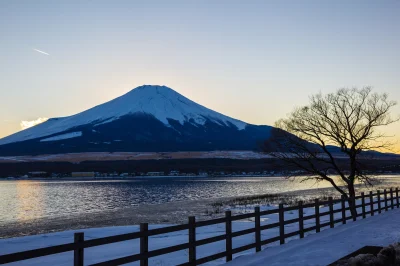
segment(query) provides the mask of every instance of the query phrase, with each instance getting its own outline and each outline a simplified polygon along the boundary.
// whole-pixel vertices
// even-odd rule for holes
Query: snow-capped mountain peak
[[[170,88],[163,86],[144,85],[134,89],[127,93],[115,99],[75,115],[59,118],[53,118],[43,123],[19,132],[7,137],[0,139],[0,145],[34,139],[41,138],[63,132],[80,126],[88,124],[100,125],[112,122],[126,115],[141,114],[145,114],[153,116],[167,126],[171,126],[169,120],[175,120],[182,124],[186,122],[196,125],[204,125],[208,120],[223,126],[235,126],[239,130],[244,130],[247,124],[243,122],[221,114],[196,103],[183,96]]]
[[[173,119],[179,121],[181,124],[186,121],[194,120],[196,124],[204,124],[205,120],[209,119],[225,125],[233,124],[240,129],[244,129],[246,123],[240,121],[226,116],[209,109],[194,102],[183,96],[172,89],[165,86],[144,85],[132,90],[126,94],[108,103],[108,111],[114,114],[113,117],[119,117],[126,114],[131,114],[140,112],[153,115],[156,118],[167,125],[169,124],[168,119]]]

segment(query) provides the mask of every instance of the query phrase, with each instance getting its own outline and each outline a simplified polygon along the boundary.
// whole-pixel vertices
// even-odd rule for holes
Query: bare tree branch
[[[355,195],[354,186],[356,180],[368,186],[372,185],[373,177],[367,175],[359,159],[368,150],[389,150],[393,143],[386,139],[390,137],[379,131],[380,128],[399,121],[399,117],[391,117],[391,111],[397,103],[389,100],[387,94],[373,93],[370,87],[359,89],[340,89],[333,93],[325,95],[319,94],[311,96],[309,105],[297,108],[285,119],[278,120],[275,125],[276,129],[268,143],[271,155],[282,160],[288,164],[296,167],[306,173],[304,180],[313,179],[317,181],[326,180],[340,193],[349,199],[349,205],[353,204],[350,200]],[[345,192],[333,177],[337,175],[347,185],[347,192]],[[348,161],[346,165],[339,165],[337,158],[344,158]]]

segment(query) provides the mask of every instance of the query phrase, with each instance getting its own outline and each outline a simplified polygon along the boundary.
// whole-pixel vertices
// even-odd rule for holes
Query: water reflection
[[[30,184],[32,183],[29,181],[23,180],[16,182],[15,186],[16,198],[17,198],[16,203],[16,207],[14,211],[16,212],[16,218],[18,222],[26,221],[36,217],[39,217],[43,215],[43,204],[47,203],[43,199],[43,193],[46,193],[41,188],[41,183]]]
[[[320,197],[324,192],[321,188],[331,187],[328,182],[316,182],[312,180],[304,182],[297,180],[288,180],[281,177],[245,177],[235,178],[231,177],[221,178],[180,178],[152,178],[118,181],[32,181],[0,181],[0,222],[23,222],[31,219],[45,217],[54,217],[79,213],[78,214],[131,207],[141,204],[156,204],[174,201],[197,200],[213,198],[287,192],[308,189],[312,189],[315,196]],[[398,186],[400,179],[394,175],[381,178],[386,186]]]

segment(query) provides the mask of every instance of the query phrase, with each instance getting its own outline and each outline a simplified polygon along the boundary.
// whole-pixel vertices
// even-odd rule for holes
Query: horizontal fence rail
[[[0,264],[9,263],[67,252],[73,252],[73,266],[83,266],[85,249],[130,240],[138,239],[140,243],[139,253],[91,265],[119,265],[132,262],[140,261],[140,266],[147,266],[150,258],[182,250],[188,250],[188,262],[179,265],[200,265],[217,259],[224,258],[228,261],[232,260],[233,255],[253,248],[257,252],[262,251],[262,246],[275,242],[284,244],[287,238],[297,236],[304,239],[305,233],[313,231],[317,233],[324,227],[334,228],[336,224],[346,224],[349,219],[355,221],[360,217],[364,220],[367,216],[371,216],[399,207],[399,189],[378,191],[374,194],[371,190],[368,195],[364,194],[351,198],[350,202],[354,202],[356,210],[360,209],[355,217],[347,216],[346,212],[352,209],[345,204],[349,201],[343,196],[339,199],[330,198],[326,201],[315,200],[314,202],[305,204],[301,201],[297,205],[286,207],[281,203],[277,209],[260,211],[260,207],[255,207],[254,212],[232,216],[231,211],[225,211],[225,217],[197,222],[194,216],[188,218],[188,223],[149,230],[147,222],[140,224],[140,231],[136,232],[88,240],[84,240],[84,232],[74,233],[74,242],[65,244],[4,255],[0,255]],[[187,243],[171,246],[149,251],[149,237],[186,230],[189,234]],[[223,234],[199,240],[196,239],[196,229],[217,224],[225,224],[225,233]],[[198,259],[197,252],[197,247],[220,241],[225,241],[225,251],[204,257]],[[254,227],[248,229],[232,232],[232,221],[254,218]],[[232,242],[233,238],[254,233],[254,243],[239,247],[233,248]],[[261,216],[277,214],[279,218],[279,222],[261,225]],[[263,240],[261,238],[262,231],[275,228],[279,230],[278,236]],[[285,233],[285,225],[298,223],[298,230],[290,233]],[[285,212],[298,211],[298,218],[285,220]],[[314,208],[314,214],[305,216],[304,208]],[[315,220],[315,226],[305,227],[304,221]],[[321,223],[321,217],[329,215],[329,221]],[[329,211],[320,212],[320,206],[328,206]],[[335,214],[340,214],[341,218],[335,219]],[[334,204],[338,204],[340,208],[334,209]],[[356,204],[356,200],[361,200],[361,204]],[[367,206],[369,210],[365,211]]]

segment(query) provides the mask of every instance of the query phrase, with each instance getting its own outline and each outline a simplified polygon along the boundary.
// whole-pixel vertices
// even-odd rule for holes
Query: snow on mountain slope
[[[40,142],[56,141],[61,140],[73,138],[82,136],[82,132],[80,131],[76,132],[75,132],[63,134],[47,138],[43,139],[40,140]]]
[[[44,137],[56,134],[71,129],[75,127],[93,123],[98,125],[111,122],[125,115],[141,113],[152,115],[167,126],[170,126],[168,119],[178,120],[181,124],[188,122],[197,125],[203,125],[208,120],[226,126],[234,126],[241,130],[245,129],[247,124],[243,122],[221,114],[198,104],[192,101],[173,90],[164,86],[157,86],[145,85],[136,88],[126,94],[115,99],[87,110],[78,114],[66,117],[49,119],[48,121],[28,129],[19,132],[4,138],[0,140],[0,145]]]

